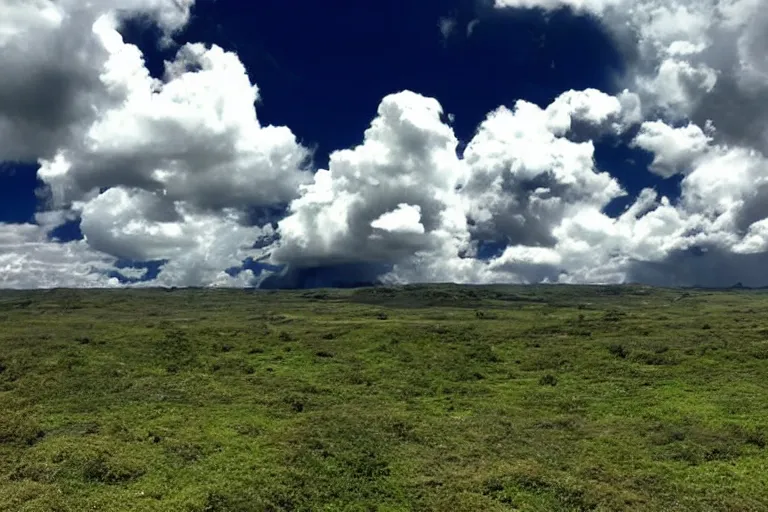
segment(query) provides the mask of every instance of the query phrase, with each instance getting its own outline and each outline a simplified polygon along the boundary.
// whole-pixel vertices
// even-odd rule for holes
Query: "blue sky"
[[[236,2],[232,0],[101,0],[88,9],[68,0],[0,7],[0,63],[7,71],[0,93],[0,287],[93,286],[332,286],[379,282],[643,282],[662,285],[768,285],[762,270],[768,246],[768,213],[763,206],[767,178],[768,64],[764,59],[768,21],[754,1],[700,3],[692,0],[488,0],[441,0],[373,2]]]

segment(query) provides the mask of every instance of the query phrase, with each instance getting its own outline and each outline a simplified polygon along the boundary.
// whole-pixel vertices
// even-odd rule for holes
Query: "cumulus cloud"
[[[546,110],[524,101],[518,101],[513,111],[503,107],[489,115],[465,150],[464,163],[468,166],[469,178],[461,194],[467,201],[469,214],[476,236],[513,245],[552,246],[555,242],[552,231],[562,219],[584,208],[601,208],[613,199],[623,194],[621,187],[607,172],[598,172],[594,165],[594,145],[590,142],[576,143],[562,136],[570,130],[573,119],[602,125],[610,116],[617,116],[622,112],[618,99],[593,91],[577,92],[569,91],[558,97]]]
[[[409,91],[387,96],[380,104],[377,116],[366,131],[363,143],[352,149],[337,151],[330,155],[329,169],[316,172],[313,183],[301,187],[302,195],[291,203],[288,216],[279,222],[278,229],[280,240],[271,257],[273,263],[294,265],[302,267],[365,261],[395,263],[416,253],[435,250],[445,240],[463,229],[464,215],[454,189],[463,177],[463,168],[456,154],[457,140],[451,128],[441,120],[442,108],[436,100]]]
[[[261,228],[242,225],[238,212],[233,210],[214,213],[189,211],[185,203],[175,203],[142,190],[126,190],[122,188],[112,188],[83,205],[81,229],[88,244],[93,248],[122,259],[138,261],[161,260],[183,260],[195,262],[218,271],[239,265],[245,258],[254,254],[252,249],[254,242],[266,235]]]
[[[653,153],[654,157],[650,170],[666,178],[676,174],[686,172],[697,159],[704,155],[712,138],[696,125],[690,123],[684,127],[674,128],[660,121],[649,121],[642,124],[640,131],[633,141],[633,145]]]
[[[38,176],[46,186],[49,223],[80,219],[84,240],[68,247],[84,247],[113,259],[166,260],[156,282],[180,285],[247,283],[256,278],[249,270],[232,277],[226,271],[254,254],[252,248],[272,227],[251,226],[248,212],[263,207],[278,207],[298,196],[298,186],[311,178],[307,165],[311,156],[287,127],[263,126],[255,115],[259,94],[238,57],[217,47],[195,43],[182,46],[173,60],[166,63],[162,80],[151,77],[138,47],[125,43],[119,32],[122,20],[140,15],[165,33],[164,45],[188,21],[193,0],[132,0],[125,2],[106,0],[91,3],[38,1],[4,3],[0,8],[0,65],[11,71],[0,76],[0,160],[40,160]]]
[[[760,0],[669,1],[645,0],[495,0],[497,8],[538,8],[546,10],[565,8],[597,18],[627,52],[629,70],[623,84],[640,98],[640,119],[646,118],[631,145],[653,153],[650,171],[664,178],[682,174],[680,196],[674,203],[645,191],[630,210],[640,209],[644,213],[629,217],[625,214],[609,223],[593,218],[589,223],[601,236],[588,239],[598,268],[615,267],[623,278],[659,283],[690,284],[704,283],[733,284],[743,264],[744,281],[760,282],[752,271],[766,249],[766,193],[768,137],[768,107],[764,100],[768,90],[768,77],[765,53],[768,16]],[[561,267],[571,267],[565,242],[586,238],[572,230],[575,216],[554,230]],[[725,280],[712,280],[713,265],[723,266],[717,273]],[[616,254],[610,262],[601,259],[602,253]]]
[[[394,210],[383,214],[377,219],[371,222],[371,227],[387,232],[397,232],[406,233],[423,234],[425,230],[421,222],[421,210],[419,205],[414,206],[402,203]]]
[[[124,44],[118,32],[103,20],[94,26],[110,55],[105,64],[101,79],[105,88],[124,91],[124,100],[117,106],[104,109],[86,132],[81,143],[63,148],[53,159],[44,161],[38,175],[51,187],[55,202],[64,204],[81,198],[94,189],[119,186],[138,187],[163,194],[167,199],[189,202],[201,208],[219,209],[223,207],[272,204],[289,201],[295,196],[297,185],[308,178],[301,168],[309,155],[287,127],[260,126],[253,105],[258,97],[257,88],[250,83],[243,65],[235,55],[215,46],[207,48],[201,44],[184,45],[179,52],[175,61],[166,63],[166,76],[163,82],[150,78],[137,47]]]
[[[766,221],[768,210],[768,159],[759,151],[745,147],[716,144],[702,130],[692,125],[676,128],[657,122],[646,122],[633,142],[654,154],[652,168],[666,177],[675,173],[683,173],[680,198],[674,207],[665,206],[674,217],[667,217],[668,226],[678,226],[669,236],[673,244],[667,244],[667,250],[644,259],[645,263],[656,262],[648,268],[665,269],[664,260],[679,261],[686,257],[702,261],[718,261],[725,267],[738,265],[739,258],[727,259],[726,254],[756,254],[768,250],[768,234]],[[717,259],[701,257],[702,253],[717,254]],[[633,270],[642,272],[637,261]],[[737,273],[735,266],[729,273]],[[702,279],[712,280],[701,274]]]
[[[623,214],[613,219],[603,211],[610,200],[623,192],[614,178],[593,168],[590,143],[575,143],[546,131],[545,109],[519,103],[515,112],[503,110],[491,115],[467,148],[464,158],[472,176],[462,194],[475,200],[475,209],[486,213],[471,229],[474,238],[502,242],[503,253],[480,263],[473,259],[472,272],[456,274],[476,282],[594,282],[601,283],[639,281],[686,285],[704,284],[731,285],[738,281],[754,284],[764,283],[754,271],[768,247],[768,184],[768,160],[757,150],[715,143],[701,130],[690,125],[676,128],[657,122],[643,124],[634,142],[654,154],[654,166],[660,170],[684,173],[680,196],[675,203],[646,188]],[[535,180],[523,193],[515,194],[512,187],[493,188],[524,177]],[[719,279],[705,274],[708,265],[723,265]],[[685,266],[686,257],[691,259],[692,268],[672,277],[673,268]],[[529,129],[515,131],[515,121]],[[473,180],[481,178],[480,184],[472,188]],[[742,261],[751,264],[739,271]]]
[[[331,154],[329,169],[318,171],[312,184],[302,187],[302,196],[291,203],[288,216],[278,224],[279,240],[270,248],[272,263],[304,268],[325,265],[371,262],[390,264],[392,269],[380,278],[385,281],[532,282],[546,278],[552,281],[588,266],[589,249],[584,241],[577,248],[584,256],[567,260],[558,252],[571,243],[558,236],[572,217],[611,224],[612,220],[601,213],[606,204],[625,193],[617,181],[606,172],[595,169],[593,142],[574,142],[565,136],[575,128],[586,126],[609,132],[621,131],[636,118],[636,103],[624,92],[620,99],[594,90],[565,92],[545,109],[521,100],[512,110],[502,107],[489,114],[460,157],[456,152],[457,142],[452,130],[441,118],[442,109],[437,101],[408,91],[385,97],[360,147]],[[489,242],[508,247],[501,256],[487,261],[477,258],[480,244]],[[576,234],[582,237],[594,236],[584,227]]]
[[[0,287],[18,289],[64,287],[112,287],[120,285],[115,277],[109,277],[109,272],[114,269],[115,258],[91,249],[85,241],[59,243],[50,241],[44,228],[35,224],[0,224]]]
[[[139,15],[161,28],[166,46],[189,19],[192,0],[105,0],[84,4],[70,0],[9,1],[0,6],[0,63],[8,72],[0,76],[0,160],[36,160],[49,197],[34,224],[0,224],[0,287],[118,286],[117,272],[137,286],[224,286],[324,284],[318,274],[332,275],[335,283],[432,281],[610,283],[637,280],[659,284],[731,284],[730,279],[758,283],[768,249],[768,107],[763,100],[768,89],[768,65],[763,52],[768,19],[755,0],[671,0],[496,0],[497,7],[555,9],[565,7],[599,18],[621,43],[632,46],[630,70],[617,94],[595,90],[565,91],[545,107],[521,100],[490,112],[462,148],[439,101],[407,90],[385,96],[359,145],[331,153],[327,169],[312,170],[310,154],[288,127],[265,126],[258,120],[259,91],[236,54],[200,43],[182,44],[160,78],[151,77],[138,48],[125,42],[120,34],[121,21]],[[612,169],[597,166],[594,141],[603,135],[632,137],[631,145],[653,155],[649,171],[665,178],[680,175],[680,197],[664,198],[651,188],[643,190],[619,216],[606,214],[613,201],[627,194]],[[62,242],[53,239],[54,229],[67,222],[79,222],[84,240]],[[143,268],[117,269],[122,262],[161,262],[157,276],[148,282]],[[277,224],[254,222],[253,209],[286,210]],[[284,267],[279,275],[242,268],[250,259]],[[455,20],[442,20],[443,35],[455,31]]]
[[[0,4],[0,66],[4,70],[0,77],[0,160],[33,161],[41,157],[50,157],[61,146],[77,140],[93,118],[93,106],[107,104],[117,100],[100,86],[101,65],[108,59],[108,53],[91,29],[99,18],[110,12],[117,19],[124,15],[143,15],[154,21],[169,35],[184,25],[189,17],[192,0],[103,0],[85,3],[75,0],[8,0]]]
[[[547,10],[570,8],[576,12],[597,17],[625,48],[629,48],[630,71],[626,79],[627,85],[641,95],[647,114],[660,110],[669,119],[692,119],[701,126],[709,119],[718,127],[718,137],[731,144],[746,142],[759,149],[768,150],[765,122],[768,117],[768,107],[762,99],[768,91],[768,67],[764,52],[768,27],[768,16],[761,0],[674,0],[662,2],[655,0],[495,0],[497,8],[539,8]]]

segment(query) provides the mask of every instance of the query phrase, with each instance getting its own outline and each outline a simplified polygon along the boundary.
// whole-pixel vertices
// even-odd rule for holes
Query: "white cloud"
[[[390,233],[400,232],[405,233],[424,234],[425,230],[421,222],[421,209],[419,205],[414,206],[408,204],[400,203],[396,209],[383,214],[378,218],[371,222],[371,227]]]
[[[155,280],[138,283],[134,286],[143,287],[150,286],[170,287],[175,286],[179,287],[190,286],[223,287],[233,287],[238,288],[254,286],[257,277],[249,270],[244,270],[234,277],[228,274],[225,270],[216,268],[197,258],[182,258],[172,260],[163,266]]]
[[[554,100],[545,110],[548,119],[547,126],[554,135],[562,135],[570,131],[575,123],[581,122],[600,127],[606,128],[609,123],[612,130],[619,133],[626,129],[629,125],[638,122],[637,106],[639,99],[629,91],[623,91],[620,97],[611,96],[595,89],[588,89],[581,91],[570,90],[563,93]]]
[[[539,8],[547,10],[566,8],[596,17],[628,52],[629,70],[624,83],[640,97],[637,121],[644,116],[657,119],[644,122],[632,144],[655,155],[650,170],[664,178],[683,173],[680,198],[675,204],[646,190],[629,210],[616,220],[601,218],[596,210],[581,210],[553,229],[553,246],[561,258],[560,267],[570,269],[560,280],[594,280],[596,274],[579,271],[578,250],[589,250],[593,269],[619,279],[645,279],[658,284],[726,283],[740,275],[764,285],[756,271],[768,247],[766,229],[768,190],[768,105],[764,100],[768,87],[768,63],[764,52],[768,27],[768,16],[761,0],[715,0],[707,3],[694,0],[495,0],[497,8]]]
[[[660,121],[649,121],[643,123],[632,144],[654,154],[654,159],[649,169],[663,177],[669,177],[675,174],[686,172],[701,157],[705,154],[712,139],[698,126],[691,124],[678,128],[674,128]]]
[[[81,229],[89,245],[93,248],[120,258],[135,261],[184,259],[190,261],[199,261],[206,266],[219,270],[239,265],[242,260],[253,253],[251,246],[265,234],[261,228],[242,226],[238,213],[234,210],[214,213],[189,211],[184,203],[175,203],[142,190],[127,190],[120,188],[112,188],[83,205]]]
[[[162,83],[150,77],[135,46],[124,44],[115,29],[103,19],[96,26],[110,55],[101,78],[106,89],[123,92],[124,100],[119,105],[102,111],[87,131],[81,144],[62,149],[53,160],[44,161],[38,175],[51,187],[57,204],[65,204],[81,198],[94,189],[123,185],[160,193],[170,200],[185,201],[202,208],[218,209],[228,207],[272,204],[290,201],[296,194],[297,186],[309,177],[301,168],[309,152],[297,143],[293,134],[286,127],[260,126],[253,105],[258,95],[238,57],[215,46],[209,49],[199,44],[187,45],[181,48],[175,61],[166,64],[166,80]]]
[[[420,252],[435,250],[454,234],[464,231],[464,216],[454,188],[463,177],[463,168],[456,154],[457,141],[450,127],[441,121],[442,108],[437,101],[411,92],[402,92],[385,97],[380,104],[377,117],[365,133],[364,143],[354,148],[335,152],[331,155],[329,169],[317,171],[313,183],[301,187],[302,195],[291,203],[289,215],[279,223],[278,232],[281,238],[272,255],[273,262],[294,264],[299,267],[364,261],[394,263]]]
[[[573,109],[575,92],[567,92],[544,110],[530,103],[518,101],[513,112],[503,107],[490,114],[464,152],[464,161],[469,168],[470,177],[462,192],[469,205],[468,215],[475,223],[474,230],[479,237],[505,241],[513,245],[539,245],[550,246],[555,243],[551,230],[565,217],[571,216],[583,208],[601,208],[613,199],[623,194],[621,187],[608,173],[597,171],[594,166],[594,147],[591,142],[575,143],[563,137],[570,127],[570,116],[564,106]],[[582,106],[574,110],[583,120],[601,123],[606,119],[605,111],[586,109]],[[601,96],[586,95],[598,99],[598,105],[607,100]],[[609,102],[618,109],[619,102]],[[611,113],[620,113],[612,108]]]
[[[747,233],[742,240],[733,247],[734,252],[739,253],[746,254],[763,253],[768,251],[768,219],[763,219],[750,225]]]
[[[392,265],[391,271],[380,277],[385,281],[530,282],[552,280],[594,267],[588,244],[604,241],[603,229],[613,230],[612,220],[600,211],[623,192],[616,180],[595,168],[592,142],[576,143],[564,137],[577,124],[614,133],[629,125],[636,114],[636,103],[591,90],[566,92],[545,109],[520,100],[513,111],[502,107],[489,114],[465,149],[462,159],[456,156],[456,140],[450,127],[440,121],[441,107],[436,101],[407,91],[386,97],[361,146],[332,154],[329,170],[318,171],[313,184],[302,188],[302,195],[290,205],[291,214],[278,225],[279,240],[272,249],[272,262],[304,267],[360,262],[378,262]],[[501,256],[485,262],[477,258],[478,243],[483,240],[508,246]],[[568,227],[571,218],[584,218],[583,222]],[[618,271],[613,272],[602,280],[617,280]]]
[[[115,259],[93,250],[83,240],[63,244],[49,241],[45,229],[33,224],[0,224],[0,287],[25,289],[30,288],[74,287],[113,287],[119,285],[118,279],[106,276],[108,272],[113,269]]]
[[[629,72],[625,80],[630,89],[640,94],[647,114],[661,109],[666,117],[677,119],[692,118],[701,124],[708,119],[714,120],[719,136],[731,143],[746,142],[761,149],[768,150],[768,138],[763,127],[768,119],[768,107],[762,99],[768,91],[768,64],[764,51],[768,29],[768,15],[761,0],[535,0],[495,0],[498,8],[537,8],[552,10],[569,7],[577,12],[596,16],[620,43],[621,47],[628,48]]]
[[[110,275],[117,260],[166,260],[156,279],[135,286],[249,286],[266,278],[249,270],[230,272],[249,257],[263,257],[294,272],[342,264],[353,265],[355,275],[388,281],[525,282],[619,282],[635,279],[678,284],[710,282],[715,264],[722,281],[742,275],[756,281],[768,247],[768,145],[767,128],[768,61],[764,56],[768,19],[755,0],[671,0],[496,0],[497,7],[558,9],[565,6],[598,17],[617,39],[634,44],[625,90],[615,95],[592,89],[565,92],[544,108],[523,100],[489,113],[461,154],[450,121],[438,101],[407,90],[384,97],[360,145],[331,153],[328,167],[312,174],[306,166],[310,154],[287,127],[263,126],[256,115],[259,91],[236,54],[197,43],[182,46],[160,80],[150,77],[139,48],[125,43],[119,32],[120,20],[142,14],[160,26],[167,39],[188,22],[192,0],[10,1],[0,5],[0,101],[0,159],[40,160],[39,176],[50,189],[49,210],[37,213],[36,224],[0,224],[0,287],[118,286]],[[597,168],[593,140],[603,134],[622,135],[640,123],[632,144],[654,154],[650,170],[663,177],[682,174],[680,197],[673,201],[646,188],[618,218],[606,215],[606,207],[626,193],[610,169]],[[286,205],[289,211],[276,228],[250,225],[249,209]],[[85,240],[63,243],[49,239],[51,230],[65,222],[79,219]],[[456,20],[445,18],[439,25],[445,38],[456,30]],[[127,278],[144,279],[145,269],[122,269]]]
[[[768,204],[768,159],[754,151],[741,148],[716,147],[712,149],[682,181],[681,208],[705,216],[707,232],[716,232],[729,240],[740,235],[749,225],[768,216],[768,209],[763,205]]]
[[[301,267],[350,262],[384,262],[393,266],[381,278],[388,282],[431,281],[478,282],[623,282],[643,274],[648,265],[668,261],[697,246],[743,254],[763,250],[767,233],[762,220],[768,217],[768,185],[765,159],[754,151],[714,144],[710,136],[695,125],[674,128],[661,122],[645,122],[633,143],[654,153],[654,169],[661,174],[686,173],[677,205],[646,189],[622,215],[613,219],[603,212],[608,203],[625,193],[615,178],[595,167],[593,142],[575,142],[565,137],[582,123],[607,132],[620,132],[635,120],[637,102],[592,91],[568,91],[544,108],[519,100],[512,111],[502,107],[489,114],[459,159],[455,157],[455,139],[449,127],[440,121],[441,108],[435,101],[408,92],[386,97],[361,146],[333,154],[329,170],[320,171],[291,206],[291,213],[277,228],[281,238],[273,249],[272,261]],[[477,258],[480,243],[501,244],[502,253],[485,261]],[[440,223],[421,218],[430,209],[444,212]],[[709,279],[692,273],[684,279]],[[430,201],[440,197],[437,207]]]
[[[298,186],[312,177],[304,167],[311,156],[287,127],[264,126],[258,121],[254,104],[259,100],[258,88],[251,83],[238,55],[201,44],[184,44],[173,61],[166,64],[163,80],[151,78],[138,48],[124,42],[119,32],[121,20],[140,15],[157,24],[168,38],[188,21],[193,0],[106,0],[87,4],[66,0],[59,2],[7,2],[0,6],[0,65],[10,72],[0,75],[0,159],[41,160],[38,176],[49,189],[49,211],[38,216],[40,224],[52,224],[81,217],[85,241],[60,246],[62,251],[84,248],[107,259],[169,260],[155,282],[174,285],[244,283],[255,277],[248,270],[232,278],[223,270],[239,266],[244,258],[255,254],[251,247],[272,229],[248,226],[248,209],[286,204],[298,195]]]
[[[105,0],[84,3],[78,0],[10,0],[0,3],[0,91],[0,160],[16,160],[33,161],[41,157],[50,157],[62,145],[77,141],[92,119],[94,107],[115,101],[99,84],[100,67],[109,56],[91,28],[101,16],[111,12],[124,16],[144,15],[157,22],[168,35],[183,26],[189,18],[192,0]]]
[[[600,14],[609,7],[620,4],[623,0],[495,0],[494,5],[499,8],[539,8],[548,10],[552,10],[563,7],[569,7],[576,11],[587,11],[596,14]]]
[[[717,72],[708,66],[700,64],[694,65],[684,61],[673,59],[665,59],[660,65],[655,75],[649,77],[641,76],[637,79],[639,90],[645,93],[648,98],[652,98],[654,103],[665,108],[680,116],[685,116],[692,112],[694,107],[709,93],[713,90],[717,82]]]

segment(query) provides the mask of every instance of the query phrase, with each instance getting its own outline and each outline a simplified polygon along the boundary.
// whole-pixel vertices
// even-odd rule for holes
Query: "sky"
[[[195,286],[289,288],[428,282],[487,283],[641,283],[664,286],[768,286],[768,10],[764,0],[396,0],[384,2],[335,1],[137,0],[0,0],[0,288]]]

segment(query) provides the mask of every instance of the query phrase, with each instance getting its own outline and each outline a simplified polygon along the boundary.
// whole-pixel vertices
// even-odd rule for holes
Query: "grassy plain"
[[[437,511],[761,511],[768,508],[768,293],[753,291],[713,292],[627,287],[461,287],[448,285],[332,291],[287,292],[179,290],[0,292],[0,511],[39,511]]]

